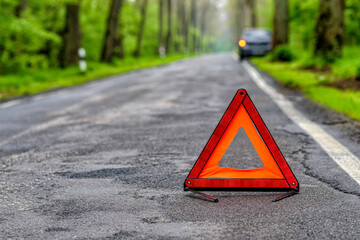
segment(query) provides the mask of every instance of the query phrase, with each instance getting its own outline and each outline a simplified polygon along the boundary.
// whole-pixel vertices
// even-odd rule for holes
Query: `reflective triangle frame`
[[[184,183],[184,190],[211,191],[285,191],[298,192],[300,187],[298,182],[273,138],[245,89],[239,89],[224,114],[190,172]],[[266,147],[261,150],[253,144],[259,143],[258,138],[249,136],[248,130],[252,127],[248,124],[243,126],[262,161],[265,167],[261,169],[256,169],[244,170],[219,167],[217,166],[236,134],[240,125],[236,127],[232,126],[234,122],[240,121],[238,114],[243,118],[247,114],[251,120],[253,129],[255,129],[258,136]],[[263,151],[266,152],[267,159],[266,162],[262,159]],[[230,128],[233,133],[231,136],[227,136]],[[218,158],[213,160],[215,154]],[[275,176],[270,174],[275,172]],[[225,137],[228,140],[224,141]]]

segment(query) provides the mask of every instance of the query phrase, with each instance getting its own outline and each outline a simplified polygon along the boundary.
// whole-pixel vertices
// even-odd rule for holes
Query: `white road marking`
[[[329,156],[350,176],[360,185],[360,160],[353,154],[344,146],[333,138],[332,136],[325,131],[318,125],[310,120],[297,110],[295,108],[291,102],[285,98],[282,94],[278,93],[275,89],[265,82],[255,68],[245,61],[242,64],[252,79],[258,86],[262,90],[269,95],[278,106],[285,114],[289,118],[301,128],[318,143]]]
[[[14,100],[12,101],[11,101],[4,103],[0,105],[0,109],[4,109],[18,104],[22,102],[19,100]]]

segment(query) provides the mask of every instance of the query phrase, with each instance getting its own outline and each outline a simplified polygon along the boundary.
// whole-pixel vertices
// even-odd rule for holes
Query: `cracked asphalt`
[[[233,59],[231,54],[212,54],[177,62],[169,65],[111,77],[73,88],[59,90],[21,99],[18,104],[0,109],[0,239],[241,239],[360,239],[360,186],[350,177],[303,131],[283,114],[274,102],[253,83],[241,64]],[[206,192],[219,198],[219,203],[214,203],[192,193],[183,191],[183,183],[185,179],[238,88],[246,89],[294,173],[300,183],[300,193],[275,203],[270,200],[280,193],[268,192]],[[360,157],[360,124],[307,99],[300,93],[280,87],[272,78],[262,74],[265,80],[292,101],[296,108],[343,144],[356,156]],[[262,163],[244,132],[239,132],[219,165],[227,167],[248,168],[261,167]]]

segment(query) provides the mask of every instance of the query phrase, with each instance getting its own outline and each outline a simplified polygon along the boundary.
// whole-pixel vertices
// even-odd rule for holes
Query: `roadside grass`
[[[343,57],[339,59],[331,66],[332,68],[332,73],[338,78],[349,78],[355,76],[357,73],[357,68],[360,67],[360,57],[359,59],[360,53],[360,47],[358,46],[348,46],[343,48]]]
[[[345,114],[354,119],[360,120],[360,91],[347,90],[343,91],[335,88],[319,86],[313,86],[315,87],[310,87],[305,90],[306,96],[335,110],[341,113]]]
[[[329,75],[320,75],[310,71],[299,70],[296,64],[291,63],[277,62],[273,62],[268,58],[252,58],[251,60],[257,67],[263,71],[267,72],[273,77],[282,83],[283,86],[293,88],[300,89],[318,84],[320,83],[329,81]]]
[[[0,101],[5,99],[27,95],[30,95],[53,89],[69,87],[77,85],[94,80],[117,74],[125,73],[130,71],[167,64],[174,61],[190,57],[193,55],[172,55],[163,59],[158,57],[127,58],[120,60],[115,60],[112,64],[108,64],[96,62],[87,62],[88,68],[86,73],[81,73],[78,66],[71,67],[63,69],[58,68],[54,69],[39,70],[27,71],[12,75],[6,75],[0,76]]]
[[[345,47],[343,53],[343,57],[331,64],[331,71],[313,71],[304,69],[304,63],[306,63],[306,57],[301,57],[292,62],[272,62],[269,56],[258,58],[252,58],[251,60],[259,69],[268,73],[282,84],[283,86],[297,89],[303,91],[307,97],[327,106],[332,109],[345,114],[354,119],[360,120],[360,91],[352,89],[341,90],[337,88],[326,86],[325,84],[353,77],[356,75],[357,68],[360,64],[358,57],[360,53],[360,47]],[[321,68],[323,64],[315,61],[314,59],[315,68]]]

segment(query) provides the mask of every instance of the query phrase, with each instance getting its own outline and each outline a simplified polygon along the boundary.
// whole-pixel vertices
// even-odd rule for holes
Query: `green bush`
[[[295,59],[295,58],[290,46],[286,45],[281,45],[277,47],[273,50],[272,56],[271,54],[271,59],[274,61],[289,62]]]
[[[356,80],[359,81],[360,81],[360,65],[357,65],[356,72]]]

